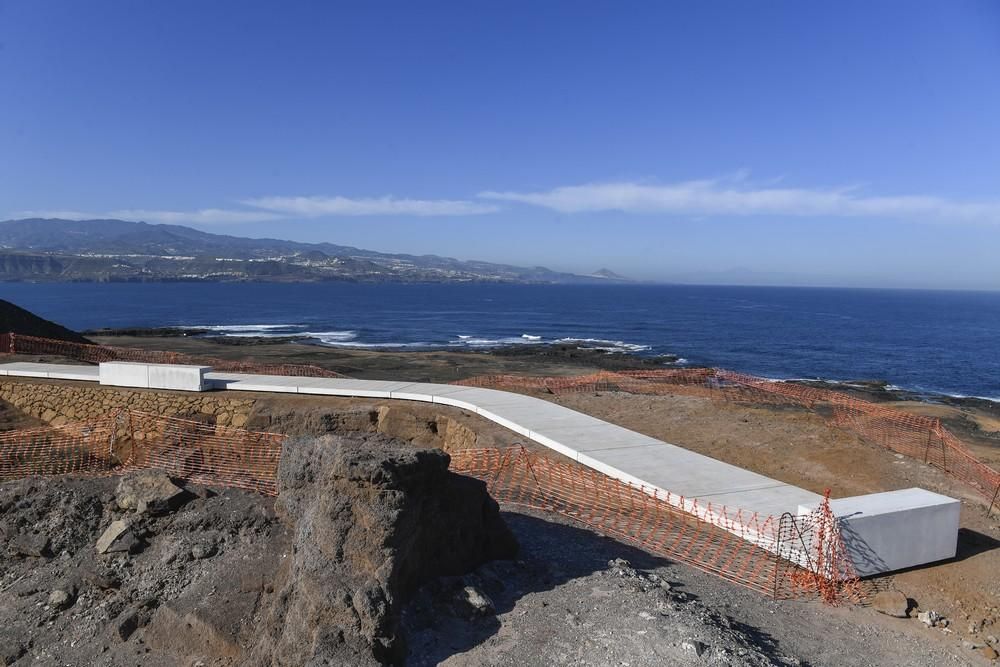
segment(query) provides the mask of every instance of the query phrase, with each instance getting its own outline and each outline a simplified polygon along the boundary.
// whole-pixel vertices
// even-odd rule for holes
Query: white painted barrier
[[[211,388],[204,377],[212,368],[204,366],[161,364],[152,364],[132,362],[102,362],[99,367],[99,382],[103,385],[200,392]]]

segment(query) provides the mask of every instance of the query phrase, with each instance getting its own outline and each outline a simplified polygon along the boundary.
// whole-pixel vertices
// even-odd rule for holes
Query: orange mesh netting
[[[92,423],[45,427],[0,433],[0,481],[30,476],[45,476],[65,474],[104,474],[115,469],[118,463],[112,450],[114,438],[114,425],[112,419],[105,419]]]
[[[1000,473],[976,457],[962,441],[941,424],[939,419],[910,414],[901,410],[856,398],[842,392],[773,380],[717,369],[666,369],[598,373],[573,377],[480,376],[459,381],[454,384],[509,390],[538,391],[557,394],[603,391],[619,391],[636,394],[677,394],[702,396],[720,400],[800,406],[821,413],[832,425],[852,431],[868,442],[922,461],[937,468],[974,489],[990,503],[990,510],[1000,497]]]
[[[131,410],[121,413],[117,420],[120,434],[127,436],[131,443],[124,465],[129,468],[155,468],[163,470],[172,476],[202,484],[235,487],[259,492],[266,495],[277,495],[277,474],[281,451],[286,435],[254,431],[175,418],[170,418]]]
[[[684,563],[779,599],[819,596],[826,601],[861,600],[858,579],[842,545],[836,521],[826,504],[815,514],[798,518],[786,513],[780,517],[764,517],[709,503],[704,505],[659,490],[634,486],[580,465],[558,461],[519,447],[504,449],[468,449],[452,453],[452,470],[487,481],[491,495],[503,504],[554,513],[570,518],[593,530],[637,545],[651,553]]]
[[[148,363],[180,364],[210,366],[216,371],[268,375],[319,377],[346,377],[337,372],[311,365],[285,364],[262,364],[249,361],[221,359],[195,356],[182,353],[134,348],[83,344],[8,333],[0,335],[0,353],[30,355],[45,355],[62,357],[90,363],[114,361],[130,361]]]
[[[142,468],[159,468],[172,476],[200,483],[242,488],[276,496],[277,468],[285,435],[257,432],[126,410],[93,422],[0,433],[0,481],[32,476],[73,475],[104,475]]]
[[[506,449],[460,450],[452,455],[452,470],[484,480],[499,503],[559,514],[594,530],[638,545],[654,554],[670,558],[779,599],[819,597],[830,603],[859,599],[857,579],[839,544],[839,529],[828,508],[808,517],[759,517],[721,506],[704,505],[659,491],[632,486],[576,464],[557,461],[518,447]],[[285,436],[226,427],[132,411],[125,411],[96,422],[5,433],[0,440],[0,481],[24,477],[68,474],[103,475],[145,468],[160,468],[172,476],[204,484],[236,487],[276,496],[278,467]]]

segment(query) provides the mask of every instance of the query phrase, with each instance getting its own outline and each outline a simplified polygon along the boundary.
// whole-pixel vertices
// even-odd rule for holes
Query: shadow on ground
[[[991,551],[1000,547],[1000,541],[988,535],[972,530],[965,528],[960,528],[958,532],[958,542],[955,560],[964,560],[986,552]]]
[[[497,617],[510,612],[518,602],[527,596],[552,590],[575,579],[615,569],[609,562],[621,558],[640,573],[661,569],[673,563],[592,531],[520,512],[503,512],[503,517],[522,544],[519,560],[488,563],[469,576],[433,582],[425,586],[404,612],[403,629],[412,650],[406,665],[436,665],[450,657],[464,653],[484,643],[496,641],[501,625]],[[474,619],[464,618],[443,607],[442,600],[448,600],[469,581],[484,591],[493,601],[496,614]],[[777,652],[777,641],[760,629],[726,619],[729,626],[743,633],[764,652]],[[670,580],[671,595],[682,597],[688,606],[698,598],[683,589],[683,585]],[[621,594],[641,596],[642,577],[636,579],[636,591]],[[613,617],[618,603],[612,598],[608,598],[609,616]],[[563,632],[563,640],[573,632],[557,628],[554,632]],[[550,604],[540,599],[537,606]]]

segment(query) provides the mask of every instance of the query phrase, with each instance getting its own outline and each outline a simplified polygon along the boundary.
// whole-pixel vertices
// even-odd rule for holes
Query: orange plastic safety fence
[[[792,405],[812,410],[823,407],[821,412],[833,425],[852,431],[871,443],[922,461],[937,468],[974,489],[993,505],[1000,502],[1000,472],[981,461],[937,419],[911,414],[898,409],[859,399],[842,392],[773,380],[717,369],[660,369],[635,371],[604,372],[572,377],[534,377],[507,375],[474,377],[454,383],[459,385],[528,391],[540,391],[554,394],[603,391],[619,391],[636,394],[679,394],[704,396],[719,400]]]
[[[839,536],[831,514],[819,533],[812,517],[763,517],[623,483],[594,470],[544,457],[517,446],[507,449],[459,450],[452,455],[452,470],[485,480],[499,502],[563,515],[597,531],[638,545],[650,552],[677,560],[778,599],[818,596],[832,603],[851,596],[857,578],[838,550],[829,548]],[[30,476],[103,475],[153,467],[172,476],[204,484],[241,488],[276,496],[278,468],[285,435],[257,432],[128,410],[91,423],[10,432],[0,435],[0,481]]]
[[[636,544],[649,552],[684,563],[778,599],[818,596],[830,603],[858,598],[857,578],[843,549],[829,547],[839,543],[839,532],[830,512],[813,517],[759,517],[721,506],[704,505],[656,490],[633,486],[587,468],[557,461],[518,447],[506,449],[469,449],[452,453],[451,469],[486,481],[491,494],[501,503],[554,513],[570,518],[596,531]],[[817,539],[821,526],[826,540]]]
[[[112,450],[114,427],[110,418],[91,423],[47,427],[0,433],[0,481],[36,475],[43,476],[66,474],[107,474],[120,465]]]
[[[102,475],[144,468],[159,468],[173,476],[201,483],[242,488],[276,496],[277,468],[285,435],[256,432],[133,411],[123,411],[92,423],[47,427],[0,434],[0,481],[30,476],[74,475]]]
[[[125,464],[129,468],[158,468],[173,476],[205,484],[214,484],[256,491],[266,495],[277,495],[277,473],[282,446],[287,436],[279,434],[254,431],[156,415],[137,411],[127,411],[118,418],[119,432],[131,440],[132,446]]]
[[[98,363],[112,361],[129,361],[149,363],[180,364],[211,366],[214,371],[257,374],[308,377],[346,377],[337,372],[311,365],[285,364],[262,364],[248,361],[219,359],[166,351],[148,350],[137,348],[84,344],[8,333],[0,335],[0,353],[15,354],[59,356],[89,363]]]

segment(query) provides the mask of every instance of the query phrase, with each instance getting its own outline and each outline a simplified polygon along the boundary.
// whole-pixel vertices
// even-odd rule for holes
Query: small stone
[[[628,578],[634,578],[638,576],[638,572],[632,567],[629,561],[619,558],[608,561],[608,565],[611,574],[621,577]]]
[[[91,570],[87,570],[82,573],[83,580],[97,588],[105,590],[114,589],[118,589],[121,585],[121,581],[116,577]]]
[[[993,647],[986,645],[987,646],[982,646],[977,649],[982,656],[988,660],[998,660],[998,653]]]
[[[69,592],[61,589],[56,589],[50,592],[48,599],[48,605],[53,608],[58,609],[62,609],[71,605],[73,599]]]
[[[962,647],[967,650],[976,650],[982,647],[982,645],[976,643],[968,640],[962,640]]]
[[[131,531],[129,522],[125,520],[117,520],[112,522],[98,540],[95,547],[99,554],[117,552],[131,552],[138,544],[138,540]]]
[[[699,641],[689,640],[681,643],[681,648],[687,651],[693,652],[696,656],[701,657],[707,649],[707,645]]]
[[[133,509],[138,513],[159,513],[169,510],[171,501],[184,491],[173,484],[164,472],[156,470],[144,470],[123,477],[119,483],[116,492],[116,503],[120,509]]]
[[[216,552],[216,546],[212,543],[205,544],[196,544],[190,551],[192,558],[197,560],[212,557]]]
[[[888,591],[882,591],[876,594],[872,602],[872,607],[877,611],[883,614],[899,618],[906,618],[909,606],[907,597],[899,591],[892,590]]]
[[[482,617],[495,613],[495,606],[491,599],[483,592],[473,586],[466,586],[455,594],[454,601],[456,610],[461,616]]]
[[[923,623],[928,627],[934,627],[940,623],[943,619],[936,611],[930,610],[918,613],[918,620]]]
[[[988,635],[986,638],[987,643],[992,644],[997,644],[998,640],[996,636],[992,635]]]
[[[11,545],[15,553],[22,556],[41,557],[46,557],[49,555],[50,541],[48,537],[40,534],[29,533],[19,535],[12,540]]]
[[[122,641],[127,641],[139,626],[139,618],[137,612],[133,611],[127,611],[121,618],[116,627],[116,632]]]

